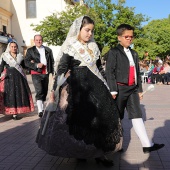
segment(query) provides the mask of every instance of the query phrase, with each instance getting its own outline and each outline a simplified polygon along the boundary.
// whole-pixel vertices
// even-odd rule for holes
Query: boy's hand
[[[112,98],[115,99],[116,99],[116,95],[112,95]]]

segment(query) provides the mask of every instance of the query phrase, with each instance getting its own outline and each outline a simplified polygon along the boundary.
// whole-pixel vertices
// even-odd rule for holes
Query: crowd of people
[[[13,118],[17,120],[16,116],[21,113],[25,113],[34,111],[34,105],[26,77],[23,70],[24,67],[29,67],[36,94],[35,98],[38,110],[38,115],[41,119],[40,127],[38,131],[36,140],[38,147],[44,150],[51,155],[64,157],[75,158],[80,161],[85,161],[89,158],[94,158],[96,163],[100,163],[106,166],[114,166],[113,161],[107,158],[107,154],[122,151],[123,133],[121,121],[124,117],[124,111],[127,110],[129,119],[131,120],[135,131],[141,142],[142,148],[144,153],[149,153],[161,149],[165,145],[155,143],[149,140],[142,117],[142,112],[140,106],[140,100],[142,99],[141,66],[137,52],[130,48],[134,37],[134,28],[130,25],[126,24],[122,24],[117,27],[117,33],[118,45],[110,49],[107,57],[105,70],[101,62],[101,54],[97,44],[94,39],[94,31],[95,23],[89,16],[81,16],[74,21],[71,26],[59,53],[60,61],[56,70],[54,70],[54,63],[53,54],[51,49],[43,45],[43,37],[35,34],[34,39],[35,46],[28,49],[25,58],[19,53],[17,43],[12,41],[8,43],[8,47],[1,57],[0,64],[0,71],[1,75],[0,80],[0,96],[1,113],[15,115]],[[49,78],[49,74],[53,74],[54,83],[50,93],[48,104],[44,107],[48,90]],[[159,69],[153,69],[152,74],[159,70],[165,78],[168,70],[165,66],[162,70],[158,65]],[[157,75],[153,78],[158,80]]]
[[[159,85],[165,84],[163,85],[170,85],[170,59],[168,55],[163,61],[158,57],[157,56],[155,60],[142,60],[138,63],[140,63],[140,68],[141,76],[142,76],[146,74],[148,75],[144,78],[146,78],[146,82]]]

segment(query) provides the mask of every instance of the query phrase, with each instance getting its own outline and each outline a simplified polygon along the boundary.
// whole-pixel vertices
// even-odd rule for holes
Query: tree
[[[65,39],[68,32],[70,26],[74,19],[82,15],[85,15],[87,10],[87,7],[85,6],[80,6],[77,4],[73,5],[75,6],[69,6],[67,10],[68,11],[63,11],[60,13],[54,13],[51,15],[46,17],[44,20],[40,21],[40,24],[34,25],[30,25],[34,27],[33,30],[34,30],[40,33],[43,37],[44,42],[45,42],[49,45],[61,45]]]
[[[150,22],[145,26],[143,27],[143,31],[135,41],[135,48],[141,57],[142,56],[144,51],[148,51],[149,53],[149,57],[154,60],[157,55],[163,59],[167,56],[166,55],[170,54],[169,41],[170,43],[170,25],[169,18],[166,19],[158,20],[154,20]]]
[[[117,26],[123,23],[126,23],[131,25],[135,27],[135,35],[138,36],[143,31],[142,28],[141,23],[146,21],[150,18],[144,16],[141,14],[136,14],[135,16],[134,9],[136,8],[130,8],[125,6],[125,0],[119,0],[117,4],[109,0],[90,0],[92,1],[88,1],[88,6],[91,6],[90,10],[93,11],[93,15],[92,15],[95,19],[96,23],[95,28],[95,39],[102,48],[102,54],[104,55],[108,50],[111,46],[114,46],[118,43],[117,39],[116,30]]]
[[[121,23],[125,23],[133,25],[136,29],[135,30],[135,35],[140,35],[142,30],[141,23],[146,21],[149,19],[141,14],[134,14],[134,8],[125,7],[125,0],[119,0],[115,3],[111,0],[84,0],[85,4],[81,6],[77,3],[74,4],[74,6],[69,6],[67,10],[60,13],[54,14],[45,18],[39,25],[34,25],[34,30],[40,32],[44,38],[44,41],[51,45],[61,45],[65,39],[69,28],[74,19],[82,15],[89,15],[95,22],[95,39],[98,44],[101,48],[103,52],[102,54],[106,53],[110,47],[116,45],[117,43],[116,27]]]

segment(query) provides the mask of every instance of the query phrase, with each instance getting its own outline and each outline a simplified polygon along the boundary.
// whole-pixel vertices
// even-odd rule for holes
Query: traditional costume
[[[134,37],[127,36],[127,38],[123,37],[125,36],[122,36],[125,31],[130,31],[134,29],[130,26],[126,24],[123,24],[119,26],[120,30],[116,31],[124,30],[122,34],[118,36],[119,44],[115,47],[111,48],[108,53],[106,64],[106,72],[107,82],[111,93],[113,92],[117,92],[116,100],[120,115],[120,119],[124,119],[124,113],[125,109],[127,110],[128,114],[128,118],[132,120],[132,124],[134,129],[140,140],[143,147],[143,152],[146,153],[157,150],[165,146],[163,145],[165,144],[155,144],[150,141],[147,134],[142,117],[142,111],[140,105],[140,100],[139,96],[143,91],[141,81],[140,71],[139,64],[139,60],[137,52],[130,48],[125,45],[129,39],[130,38]]]
[[[0,113],[2,113],[8,115],[13,115],[31,112],[34,111],[34,105],[31,92],[28,84],[26,76],[21,65],[22,64],[24,59],[22,54],[17,52],[17,56],[15,60],[12,56],[11,56],[9,47],[10,43],[9,43],[5,52],[1,55],[0,64],[0,72],[1,76],[0,85]]]
[[[67,73],[70,69],[70,75],[60,90],[60,96],[58,106],[56,111],[50,113],[47,126],[45,124],[48,115],[47,111],[44,115],[37,137],[37,142],[39,147],[52,155],[64,157],[83,158],[94,158],[102,156],[107,152],[112,152],[119,147],[121,135],[121,128],[117,106],[110,93],[106,82],[99,70],[102,68],[99,56],[100,54],[98,47],[93,38],[86,44],[81,44],[78,37],[83,18],[82,16],[74,21],[72,25],[65,41],[62,46],[59,54],[61,57],[58,67],[57,75],[59,80],[61,75]],[[54,91],[57,84],[57,77],[54,85]],[[46,126],[44,133],[44,126]]]
[[[53,68],[54,62],[53,53],[51,49],[49,47],[42,45],[39,47],[35,45],[27,49],[26,55],[24,60],[25,62],[26,67],[30,69],[32,80],[35,90],[35,98],[37,106],[38,112],[38,116],[41,117],[42,117],[44,108],[44,103],[45,103],[48,91],[49,79],[49,75],[54,73],[54,66]],[[35,35],[34,40],[35,42],[36,37],[41,37],[41,42],[42,40],[42,36],[40,35]],[[38,64],[40,63],[44,65],[43,66],[42,68],[38,68]]]

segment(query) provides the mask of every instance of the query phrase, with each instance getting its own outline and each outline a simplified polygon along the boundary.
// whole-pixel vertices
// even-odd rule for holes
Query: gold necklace
[[[86,43],[82,42],[78,37],[78,40],[84,47],[89,53],[92,57],[94,57],[93,52],[90,48],[89,50],[88,43]]]

